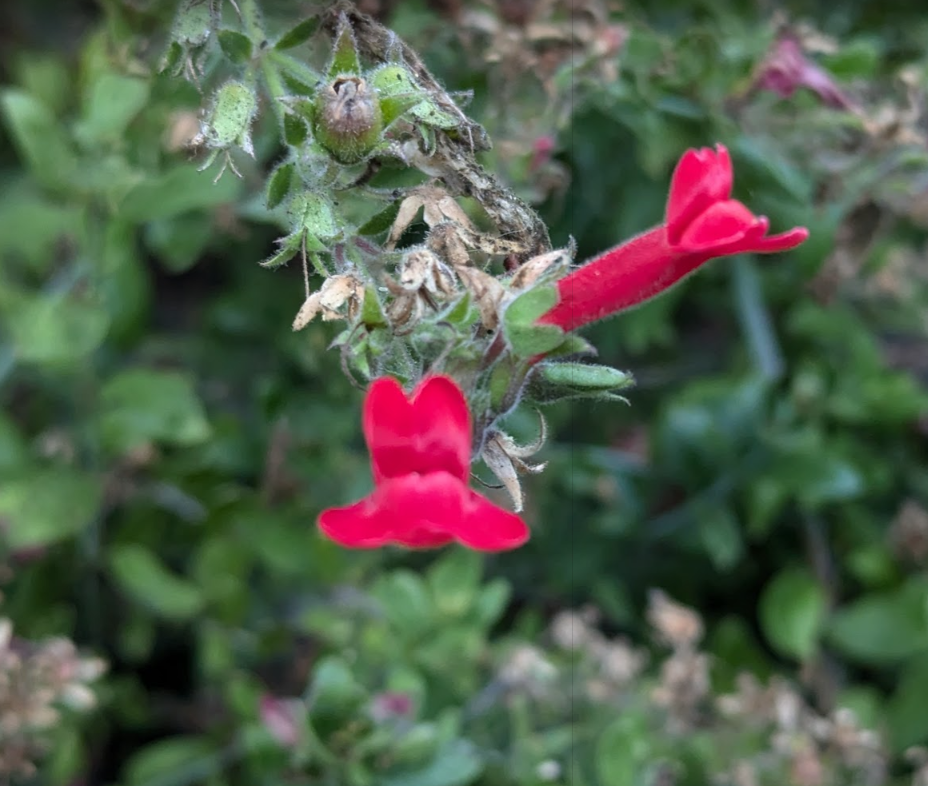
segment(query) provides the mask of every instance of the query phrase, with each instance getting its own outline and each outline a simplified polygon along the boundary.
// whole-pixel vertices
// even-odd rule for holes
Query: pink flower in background
[[[301,709],[305,709],[301,701],[280,699],[265,693],[260,699],[259,710],[261,720],[264,726],[275,740],[283,747],[292,748],[299,742],[300,728],[297,719],[297,712]]]
[[[809,236],[806,228],[798,227],[777,235],[768,235],[769,222],[766,217],[754,215],[744,204],[731,198],[733,171],[727,148],[718,144],[715,149],[688,150],[679,161],[672,177],[664,223],[600,255],[558,281],[558,303],[538,320],[540,324],[552,324],[569,331],[641,303],[666,290],[713,258],[742,253],[770,253],[788,250],[802,243]]]
[[[502,509],[468,487],[472,441],[472,422],[466,399],[455,381],[445,376],[431,376],[421,381],[409,398],[395,379],[385,377],[374,380],[364,402],[363,431],[370,452],[375,489],[369,496],[347,507],[327,509],[319,517],[319,527],[327,537],[350,548],[374,548],[390,544],[416,548],[437,548],[455,541],[479,551],[500,551],[517,547],[528,541],[529,530],[520,517]]]
[[[783,98],[789,98],[800,88],[806,88],[816,93],[825,105],[839,109],[851,109],[853,104],[837,85],[831,75],[825,70],[806,57],[798,40],[791,36],[787,35],[778,39],[760,66],[754,85],[755,89],[769,90],[776,93]]]

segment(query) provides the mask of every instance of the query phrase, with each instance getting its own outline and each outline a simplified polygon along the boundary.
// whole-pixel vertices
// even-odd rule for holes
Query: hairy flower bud
[[[383,129],[383,119],[379,100],[376,94],[360,76],[342,75],[320,88],[316,94],[313,129],[316,140],[337,162],[344,164],[356,164],[370,153],[379,140]]]

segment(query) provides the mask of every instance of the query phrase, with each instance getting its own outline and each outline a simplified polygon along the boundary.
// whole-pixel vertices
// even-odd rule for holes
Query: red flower
[[[375,489],[369,496],[350,506],[325,510],[319,518],[319,527],[328,537],[342,545],[355,548],[373,548],[393,543],[413,548],[436,548],[455,541],[479,551],[501,551],[525,544],[530,533],[521,518],[498,507],[468,487],[472,434],[471,416],[463,392],[452,379],[444,376],[433,376],[421,381],[409,399],[395,379],[384,377],[372,382],[364,403],[363,428],[371,458]]]
[[[756,216],[742,203],[730,198],[733,175],[730,157],[725,146],[717,145],[715,149],[688,150],[678,163],[672,178],[664,223],[600,255],[557,282],[559,302],[538,320],[542,324],[552,324],[569,331],[641,303],[674,285],[712,258],[743,253],[770,253],[791,249],[807,239],[808,231],[800,226],[779,235],[768,236],[769,219]]]
[[[783,98],[789,98],[801,87],[807,88],[816,94],[825,105],[838,109],[853,109],[853,103],[841,90],[827,71],[806,58],[799,41],[786,34],[776,42],[758,70],[754,85],[756,89],[768,90],[776,93]]]

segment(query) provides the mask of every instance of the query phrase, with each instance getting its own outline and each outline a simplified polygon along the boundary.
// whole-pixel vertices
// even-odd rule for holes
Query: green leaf
[[[928,649],[928,585],[923,579],[913,578],[900,588],[891,592],[870,594],[840,609],[833,615],[828,628],[828,637],[832,644],[850,659],[866,664],[892,664]]]
[[[643,782],[644,769],[650,757],[651,751],[646,720],[639,713],[627,712],[615,720],[604,730],[596,744],[596,769],[600,786],[640,786]]]
[[[925,698],[928,694],[928,657],[923,653],[912,658],[902,670],[898,684],[886,708],[886,715],[892,747],[897,753],[901,753],[910,746],[923,743],[928,735],[928,715],[925,711]]]
[[[178,274],[188,271],[200,260],[212,238],[210,228],[209,216],[202,211],[196,211],[153,220],[147,224],[144,230],[144,242],[168,272]]]
[[[228,29],[223,29],[218,32],[217,36],[219,44],[223,52],[229,60],[236,64],[242,64],[247,62],[251,59],[253,48],[252,41],[245,35],[239,32]]]
[[[268,269],[273,269],[281,266],[287,263],[300,251],[304,232],[300,230],[275,241],[279,248],[273,255],[259,263],[261,267]]]
[[[372,287],[366,288],[361,311],[361,322],[370,330],[378,328],[386,327],[388,324],[379,299]]]
[[[276,169],[269,179],[267,190],[267,206],[269,210],[273,210],[285,200],[289,192],[295,170],[295,163],[289,162],[283,164]]]
[[[25,92],[14,89],[7,89],[0,92],[0,109],[20,156],[39,182],[51,188],[62,188],[72,184],[77,167],[77,158],[64,130],[49,108]]]
[[[5,537],[11,549],[17,549],[47,546],[74,535],[92,522],[102,503],[102,479],[98,476],[84,473],[74,469],[53,468],[33,471],[25,477],[5,481],[0,488],[0,520],[6,521]]]
[[[429,571],[427,578],[438,613],[452,617],[465,615],[476,600],[483,566],[480,556],[475,552],[463,549],[456,549],[443,556]]]
[[[18,358],[25,362],[60,366],[73,365],[80,362],[98,348],[106,337],[109,326],[109,316],[99,304],[78,299],[76,295],[41,294],[37,295],[10,294],[3,316]]]
[[[322,19],[318,16],[314,16],[304,20],[293,27],[278,40],[274,48],[279,51],[283,51],[301,45],[317,32]]]
[[[333,56],[328,71],[328,75],[330,82],[341,75],[361,75],[361,67],[353,32],[346,16],[342,16],[341,21],[333,49]]]
[[[556,288],[552,286],[539,286],[520,295],[511,302],[504,312],[503,321],[505,335],[514,353],[522,357],[531,357],[548,352],[556,348],[564,341],[565,333],[559,328],[553,325],[541,325],[535,324],[538,318],[551,309],[557,302],[558,296]]]
[[[294,147],[299,147],[307,140],[309,133],[309,127],[306,121],[302,116],[291,113],[287,113],[284,117],[283,122],[283,126],[284,140],[287,145]]]
[[[422,579],[410,570],[401,569],[381,577],[376,581],[371,590],[372,596],[380,603],[389,622],[404,634],[414,636],[424,633],[432,624],[434,620],[435,608]]]
[[[391,227],[394,222],[399,210],[400,201],[395,201],[366,221],[357,231],[358,234],[368,236],[375,235],[385,231]]]
[[[204,600],[197,586],[191,582],[176,575],[167,569],[154,553],[147,548],[136,544],[125,544],[111,547],[108,554],[109,569],[117,586],[134,602],[169,620],[182,621],[193,618],[203,609]]]
[[[739,524],[729,507],[721,505],[704,508],[697,506],[696,514],[699,530],[699,536],[705,550],[716,570],[720,572],[729,571],[737,565],[744,554],[744,541]]]
[[[150,88],[147,80],[110,73],[103,73],[92,84],[85,99],[82,117],[75,127],[75,136],[80,143],[88,147],[105,142],[117,142],[121,140],[129,124],[145,106],[149,98]]]
[[[422,769],[387,775],[379,779],[376,786],[465,786],[474,782],[483,773],[484,765],[479,752],[472,743],[462,739],[456,739],[448,742],[440,748],[432,762]]]
[[[813,655],[817,647],[827,608],[827,599],[824,590],[811,572],[804,568],[795,568],[781,571],[766,586],[760,599],[758,613],[761,626],[767,639],[778,652],[804,662]]]
[[[0,475],[14,471],[26,463],[29,455],[25,442],[15,422],[4,412],[0,411]]]
[[[174,216],[188,211],[213,207],[234,202],[242,192],[243,184],[232,172],[226,172],[215,184],[209,175],[198,171],[194,166],[183,164],[175,167],[158,176],[146,178],[128,192],[118,208],[119,217],[137,223]]]
[[[125,453],[150,441],[185,446],[204,442],[210,435],[210,428],[201,404],[189,379],[179,373],[146,369],[131,369],[115,375],[102,387],[98,422],[103,443],[116,453]]]
[[[357,682],[347,664],[340,657],[328,656],[320,659],[314,669],[308,696],[310,707],[310,716],[314,727],[320,734],[325,735],[338,728],[353,716],[366,699],[367,694],[362,685]]]
[[[511,584],[502,578],[496,578],[487,583],[480,591],[474,608],[476,620],[484,627],[489,627],[498,621],[506,609],[512,594]]]
[[[215,762],[215,767],[210,771],[218,771],[222,765],[222,758],[218,756],[211,742],[204,737],[186,736],[176,736],[171,738],[149,743],[132,756],[124,768],[125,786],[182,786],[177,773],[196,773],[196,779],[209,776],[210,772],[204,772],[202,766],[205,761]]]

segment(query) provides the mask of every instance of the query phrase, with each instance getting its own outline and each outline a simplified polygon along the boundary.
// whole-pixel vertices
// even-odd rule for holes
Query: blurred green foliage
[[[908,784],[903,752],[928,740],[922,696],[928,689],[928,339],[925,334],[928,149],[925,138],[926,21],[916,8],[900,3],[794,4],[778,12],[802,30],[809,52],[860,105],[857,113],[824,108],[808,90],[787,99],[748,89],[776,35],[776,21],[748,3],[641,3],[610,11],[593,1],[520,25],[514,3],[373,3],[451,89],[475,91],[468,111],[495,139],[484,161],[541,208],[557,245],[576,237],[582,258],[660,222],[670,170],[684,148],[724,142],[734,154],[736,194],[779,230],[804,223],[812,239],[787,257],[722,261],[663,298],[587,331],[603,362],[631,370],[639,384],[622,403],[549,407],[549,469],[526,485],[533,540],[520,552],[484,559],[457,549],[434,555],[344,552],[318,537],[314,523],[320,509],[359,497],[370,484],[358,417],[361,395],[342,374],[328,324],[293,335],[289,325],[304,296],[298,272],[260,269],[286,223],[265,205],[266,183],[281,154],[275,112],[260,106],[251,131],[254,159],[230,150],[237,171],[204,171],[189,148],[209,101],[196,85],[240,68],[263,44],[240,33],[233,3],[108,0],[95,5],[12,2],[0,10],[0,404],[0,523],[9,574],[1,612],[25,639],[65,635],[110,661],[96,713],[60,722],[36,784],[117,783],[129,786],[264,783],[430,786],[798,783],[796,747],[742,782],[733,768],[775,750],[769,730],[725,726],[710,697],[735,690],[741,673],[788,676],[824,718],[845,706],[884,737],[880,769],[862,770],[831,749],[821,752],[822,784]],[[661,627],[645,617],[652,586],[699,612],[712,683],[699,719],[675,731],[672,702],[653,698],[673,681],[659,667],[597,694],[604,642],[622,634],[644,648]],[[321,39],[288,2],[266,2],[266,26],[307,62],[327,59]],[[549,626],[566,608],[595,604],[601,631],[570,649]],[[181,75],[157,71],[172,31]],[[509,426],[529,438],[533,413],[516,412]],[[554,141],[552,157],[532,163],[538,138]],[[656,662],[689,662],[691,641]],[[203,49],[211,25],[220,29],[217,47]]]

